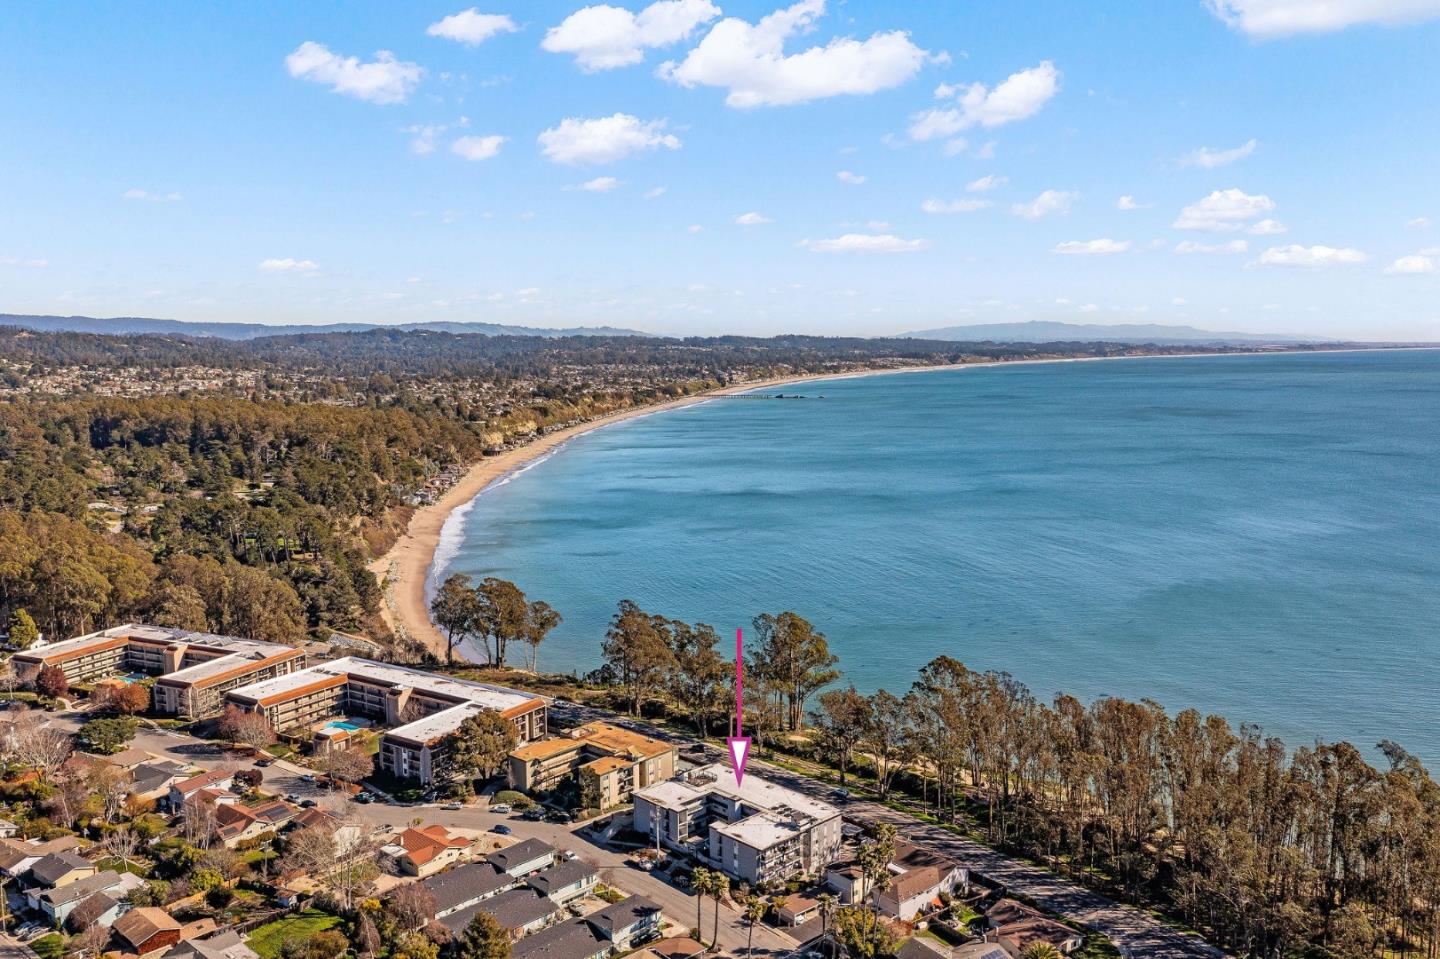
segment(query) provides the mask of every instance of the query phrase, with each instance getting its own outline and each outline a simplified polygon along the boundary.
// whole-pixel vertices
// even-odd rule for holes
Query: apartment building
[[[225,693],[232,689],[289,674],[305,667],[305,653],[291,646],[241,638],[138,624],[127,624],[17,654],[12,659],[17,677],[32,682],[45,667],[61,668],[70,684],[89,683],[111,676],[121,675],[158,677],[151,691],[155,711],[187,718],[203,718],[220,712]]]
[[[739,786],[727,765],[715,763],[635,792],[634,828],[653,841],[688,854],[733,877],[757,885],[783,880],[799,874],[817,875],[840,854],[841,843],[841,813],[836,807],[750,773]]]
[[[529,793],[552,789],[567,777],[576,776],[580,782],[582,796],[603,811],[629,801],[635,791],[671,778],[676,772],[677,746],[608,723],[595,722],[572,729],[567,735],[520,746],[509,754],[507,766],[509,781],[514,788]]]
[[[465,719],[484,711],[496,711],[514,723],[522,744],[545,737],[547,727],[545,701],[534,695],[496,685],[470,681],[356,657],[345,657],[266,681],[229,690],[225,703],[264,714],[277,732],[322,728],[337,716],[359,717],[390,728],[381,737],[378,767],[398,778],[419,780],[423,786],[446,779],[445,741]]]

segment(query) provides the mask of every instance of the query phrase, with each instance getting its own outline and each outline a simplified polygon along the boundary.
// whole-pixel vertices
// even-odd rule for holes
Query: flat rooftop
[[[36,648],[17,655],[44,659],[76,653],[112,640],[123,640],[170,646],[194,646],[221,652],[251,656],[257,659],[294,648],[285,645],[244,638],[131,623],[118,626]]]
[[[771,813],[781,819],[811,818],[817,821],[823,821],[841,815],[837,807],[798,791],[777,784],[753,772],[746,775],[742,786],[737,786],[733,772],[726,763],[714,763],[691,770],[682,775],[639,791],[636,795],[658,806],[677,809],[710,795],[719,795],[753,809]]]
[[[731,823],[715,823],[711,826],[716,832],[729,837],[747,846],[757,849],[767,849],[779,843],[796,837],[804,828],[792,819],[786,819],[768,812],[760,812]]]

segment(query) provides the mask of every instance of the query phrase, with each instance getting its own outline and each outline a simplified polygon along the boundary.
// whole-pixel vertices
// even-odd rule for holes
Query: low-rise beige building
[[[157,677],[151,692],[155,711],[187,718],[204,718],[219,713],[227,690],[290,674],[305,667],[305,652],[288,645],[139,624],[127,624],[20,653],[11,658],[18,679],[30,683],[47,667],[60,668],[70,684],[89,683],[119,675],[134,678]]]
[[[551,789],[568,777],[577,776],[585,802],[604,810],[630,801],[634,791],[674,777],[678,746],[603,722],[595,722],[572,729],[567,735],[520,746],[509,754],[507,766],[509,781],[514,788],[527,792],[539,792]]]

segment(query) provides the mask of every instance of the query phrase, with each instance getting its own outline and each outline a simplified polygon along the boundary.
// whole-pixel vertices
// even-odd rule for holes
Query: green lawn
[[[51,933],[37,939],[30,943],[31,948],[43,959],[59,959],[65,951],[65,939],[60,933]]]
[[[333,928],[341,923],[340,917],[313,909],[308,909],[302,912],[259,927],[248,936],[247,943],[262,959],[277,959],[285,941],[303,941],[317,933]]]

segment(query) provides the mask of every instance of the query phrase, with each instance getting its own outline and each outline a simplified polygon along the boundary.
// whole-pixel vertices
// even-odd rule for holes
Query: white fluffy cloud
[[[307,273],[318,270],[318,264],[311,260],[305,259],[288,258],[269,258],[262,261],[258,264],[257,269],[263,272],[272,272],[277,273],[290,272]]]
[[[1428,229],[1432,224],[1431,218],[1424,216],[1419,216],[1407,221],[1405,225],[1407,229]]]
[[[726,105],[741,108],[797,104],[839,95],[866,95],[901,85],[916,74],[928,56],[904,31],[877,32],[867,39],[840,38],[787,56],[783,48],[790,37],[809,31],[825,10],[825,0],[802,0],[792,6],[775,11],[753,24],[732,16],[716,24],[682,61],[662,64],[659,76],[688,88],[699,85],[727,88]]]
[[[1317,32],[1328,32],[1362,24],[1397,25],[1440,17],[1440,0],[1205,0],[1207,7],[1230,27],[1250,35],[1265,38]]]
[[[768,224],[774,221],[758,212],[751,211],[739,215],[734,218],[734,221],[737,225],[748,226]]]
[[[452,143],[451,151],[469,161],[477,161],[491,159],[497,155],[502,144],[508,139],[500,135],[488,135],[486,136],[467,136],[458,138]]]
[[[645,49],[668,46],[688,38],[697,28],[719,16],[721,10],[707,0],[660,0],[635,13],[626,9],[605,4],[584,7],[567,17],[559,25],[549,29],[541,44],[542,48],[550,52],[572,54],[581,68],[588,72],[617,68],[642,62]]]
[[[1240,146],[1229,149],[1216,149],[1208,147],[1202,147],[1181,158],[1181,165],[1212,169],[1230,164],[1251,155],[1258,146],[1258,141],[1253,138]]]
[[[990,174],[969,182],[966,186],[967,192],[987,192],[1005,186],[1009,182],[1007,176]]]
[[[1277,235],[1287,232],[1288,228],[1283,224],[1273,219],[1268,218],[1256,222],[1246,228],[1245,232],[1256,236]]]
[[[161,203],[178,202],[183,198],[179,192],[159,193],[153,193],[140,188],[126,190],[121,197],[128,200],[137,200]]]
[[[841,170],[836,175],[841,182],[852,185],[861,185],[867,181],[867,177],[848,170]]]
[[[1182,241],[1175,247],[1174,252],[1178,254],[1242,254],[1248,251],[1248,241],[1241,239],[1222,243],[1208,244],[1192,241]]]
[[[1287,246],[1270,248],[1264,251],[1256,262],[1260,266],[1275,266],[1313,268],[1337,265],[1364,263],[1368,258],[1367,254],[1352,248],[1336,248],[1320,245],[1307,247],[1296,244]]]
[[[1067,241],[1059,243],[1053,248],[1053,252],[1064,255],[1103,255],[1127,252],[1131,249],[1131,241],[1118,241],[1107,237],[1088,241]]]
[[[1418,254],[1403,256],[1397,259],[1383,271],[1388,275],[1417,275],[1432,274],[1437,271],[1437,265],[1435,259],[1430,255],[1431,251],[1426,250]]]
[[[801,245],[814,252],[831,253],[897,253],[914,252],[928,248],[930,241],[919,239],[904,239],[892,234],[872,234],[848,233],[837,237],[812,241],[802,241]]]
[[[1276,204],[1266,195],[1249,195],[1238,189],[1216,190],[1204,198],[1184,208],[1172,226],[1177,229],[1216,232],[1236,232],[1246,228],[1249,222],[1273,210]],[[1261,221],[1267,224],[1265,232],[1279,232],[1274,221]]]
[[[356,57],[343,57],[330,51],[326,45],[307,40],[286,57],[287,71],[295,78],[328,85],[334,92],[381,105],[404,102],[423,77],[425,70],[415,63],[397,60],[392,52],[383,50],[376,52],[374,61],[362,62]]]
[[[576,189],[588,192],[608,192],[620,187],[620,181],[616,178],[611,176],[597,177],[578,185]]]
[[[955,107],[935,108],[913,115],[910,130],[911,139],[922,141],[951,136],[975,126],[994,127],[1034,116],[1059,90],[1060,73],[1048,59],[1037,66],[1013,74],[992,89],[981,83],[960,87],[943,84],[935,91],[939,99],[956,99]]]
[[[969,198],[946,201],[935,198],[928,198],[920,204],[922,211],[932,214],[952,214],[972,212],[991,207],[993,203],[989,200]]]
[[[1068,213],[1076,194],[1072,192],[1050,190],[1046,190],[1029,203],[1017,203],[1012,206],[1012,213],[1025,219],[1036,220],[1052,214]]]
[[[1123,195],[1117,200],[1116,209],[1123,211],[1133,211],[1148,208],[1149,204],[1139,204],[1132,195]]]
[[[508,15],[482,13],[475,7],[445,17],[429,26],[426,31],[429,36],[453,40],[469,46],[475,46],[502,32],[518,32],[519,28]]]
[[[663,132],[666,120],[642,121],[631,115],[617,113],[612,116],[588,119],[566,118],[556,127],[545,130],[537,138],[544,156],[555,162],[565,164],[604,164],[614,162],[634,153],[663,148],[673,150],[681,146],[680,139]]]

